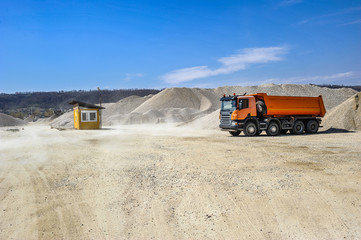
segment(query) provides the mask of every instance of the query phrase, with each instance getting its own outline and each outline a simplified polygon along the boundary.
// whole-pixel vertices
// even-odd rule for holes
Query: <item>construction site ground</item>
[[[288,135],[273,137],[262,135],[258,137],[231,137],[228,133],[217,130],[200,130],[159,125],[153,126],[125,126],[100,130],[78,131],[74,130],[60,131],[44,125],[32,124],[15,129],[0,128],[0,239],[345,239],[361,239],[361,132],[330,131],[312,135]]]

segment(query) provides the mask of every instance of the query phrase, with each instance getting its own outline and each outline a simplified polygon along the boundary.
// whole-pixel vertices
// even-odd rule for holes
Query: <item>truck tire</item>
[[[229,133],[233,136],[239,136],[241,132],[242,131],[229,131]]]
[[[294,124],[294,125],[291,131],[293,134],[298,135],[303,134],[304,130],[305,130],[305,126],[303,122],[299,120],[297,120]]]
[[[318,122],[315,120],[309,120],[306,125],[306,132],[309,133],[314,134],[312,133],[317,133],[319,126]]]
[[[244,132],[245,135],[248,136],[255,136],[257,135],[259,131],[255,123],[251,122],[248,122],[245,127]]]
[[[267,131],[267,135],[272,136],[276,136],[280,134],[280,130],[279,125],[275,122],[274,121],[270,123],[268,127],[266,133]]]
[[[256,102],[256,106],[257,112],[261,115],[263,115],[267,113],[267,109],[265,103],[262,101],[258,101]]]

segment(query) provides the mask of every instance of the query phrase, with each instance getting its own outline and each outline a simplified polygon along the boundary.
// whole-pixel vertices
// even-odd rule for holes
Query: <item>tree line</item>
[[[116,102],[124,98],[134,95],[142,97],[151,94],[157,94],[162,90],[152,89],[115,89],[113,90],[101,90],[101,93],[97,90],[88,90],[90,91],[83,90],[40,92],[17,92],[13,94],[0,93],[0,112],[12,115],[16,117],[23,118],[31,114],[37,115],[42,117],[47,116],[54,110],[63,111],[73,107],[67,103],[73,100],[81,101],[93,104],[99,104],[99,102],[106,103]]]

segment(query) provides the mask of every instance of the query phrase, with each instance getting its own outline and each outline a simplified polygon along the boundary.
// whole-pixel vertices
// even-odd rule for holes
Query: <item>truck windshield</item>
[[[231,110],[236,108],[236,100],[223,100],[222,103],[222,110]]]

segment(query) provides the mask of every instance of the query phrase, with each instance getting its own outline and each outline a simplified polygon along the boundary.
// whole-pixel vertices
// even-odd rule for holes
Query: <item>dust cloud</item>
[[[326,131],[310,135],[269,137],[264,135],[254,138],[243,137],[230,137],[228,133],[216,130],[187,127],[176,127],[171,124],[143,125],[126,125],[106,128],[102,130],[73,130],[59,131],[43,124],[26,125],[18,131],[9,131],[5,128],[0,128],[0,207],[0,239],[9,239],[160,239],[248,239],[252,238],[281,239],[285,238],[306,239],[326,239],[357,238],[361,236],[360,185],[361,132],[330,133]]]

